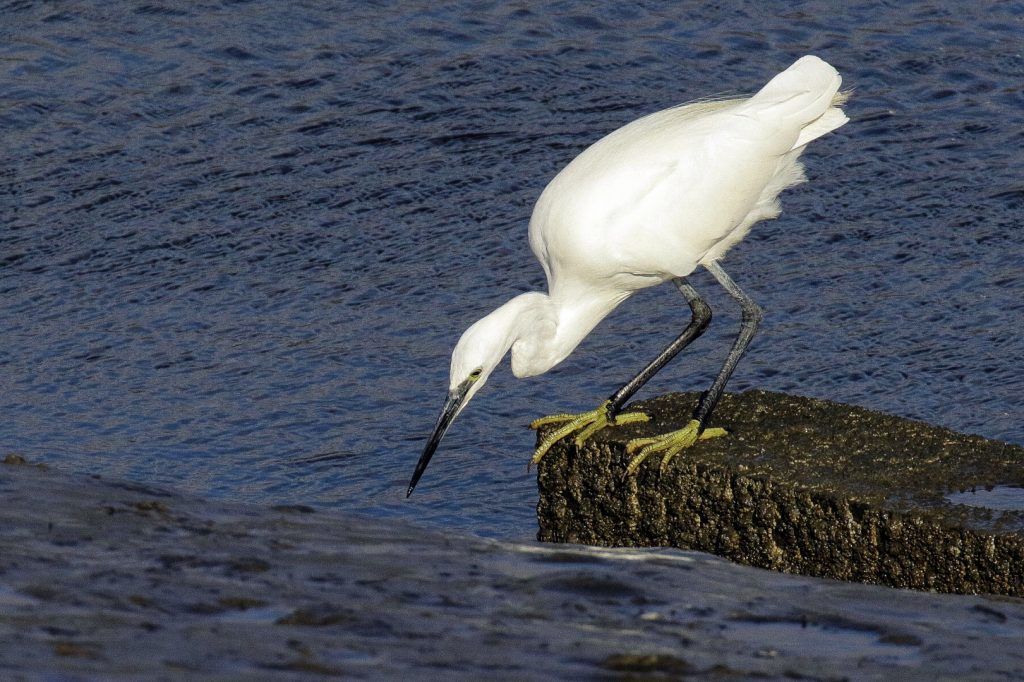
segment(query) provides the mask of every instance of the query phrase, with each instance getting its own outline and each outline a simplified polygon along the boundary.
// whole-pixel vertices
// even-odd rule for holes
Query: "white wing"
[[[689,104],[654,113],[616,130],[581,153],[550,183],[537,203],[530,225],[530,244],[548,272],[549,281],[571,277],[608,277],[622,283],[622,272],[635,274],[637,287],[688,274],[701,262],[717,259],[757,221],[778,215],[777,193],[804,179],[797,157],[805,144],[845,123],[847,118],[836,106],[843,98],[837,94],[841,80],[833,68],[814,56],[800,59],[751,98]]]

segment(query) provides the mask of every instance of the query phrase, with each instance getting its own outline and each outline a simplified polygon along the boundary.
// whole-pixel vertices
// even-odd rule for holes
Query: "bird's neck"
[[[516,339],[511,348],[513,374],[519,378],[537,375],[546,372],[566,358],[593,329],[604,318],[625,298],[620,295],[590,295],[568,299],[556,298],[537,292],[520,295],[512,301],[520,303],[517,319]]]

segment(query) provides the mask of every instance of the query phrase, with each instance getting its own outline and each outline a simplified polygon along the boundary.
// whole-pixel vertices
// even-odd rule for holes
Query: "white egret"
[[[691,421],[682,429],[655,438],[635,439],[626,444],[629,454],[637,453],[626,469],[632,474],[651,453],[662,453],[662,465],[698,439],[725,434],[724,430],[704,428],[735,367],[753,337],[762,315],[761,310],[727,275],[718,262],[758,221],[777,217],[781,210],[777,197],[781,191],[806,180],[798,157],[808,143],[849,121],[840,108],[847,96],[838,91],[842,80],[834,68],[815,56],[805,56],[773,78],[753,97],[691,103],[650,114],[612,132],[582,152],[549,183],[536,204],[529,225],[529,243],[547,275],[548,293],[531,292],[518,295],[468,328],[457,343],[452,356],[448,397],[412,476],[407,495],[411,494],[450,424],[483,385],[509,350],[513,374],[520,378],[543,374],[567,357],[602,319],[638,290],[672,280],[687,301],[693,317],[680,336],[638,374],[596,409],[577,415],[560,415],[539,419],[530,426],[563,423],[540,444],[531,461],[537,463],[554,443],[574,433],[578,445],[602,427],[647,420],[642,412],[619,413],[627,400],[673,357],[703,332],[711,320],[711,310],[685,278],[703,265],[742,307],[741,329],[718,376],[699,401]]]

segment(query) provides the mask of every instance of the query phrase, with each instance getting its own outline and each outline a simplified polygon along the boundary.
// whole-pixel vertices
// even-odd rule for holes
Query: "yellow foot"
[[[554,444],[565,437],[576,432],[575,442],[578,447],[597,431],[607,426],[612,426],[649,421],[649,416],[641,412],[632,412],[620,414],[611,419],[608,418],[608,408],[611,401],[607,400],[594,410],[576,415],[568,414],[562,414],[539,418],[530,424],[530,428],[537,429],[545,425],[563,423],[565,424],[549,434],[537,448],[529,464],[533,465],[537,464]]]
[[[726,430],[721,428],[709,428],[700,433],[700,422],[694,418],[684,428],[658,437],[640,438],[630,440],[626,446],[627,455],[639,451],[629,464],[626,471],[626,476],[634,474],[650,454],[657,452],[664,452],[661,463],[661,470],[678,453],[691,446],[698,440],[703,440],[723,436],[727,434]]]

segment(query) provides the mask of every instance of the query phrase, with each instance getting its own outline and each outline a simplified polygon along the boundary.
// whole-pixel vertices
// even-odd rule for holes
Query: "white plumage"
[[[582,152],[549,183],[536,204],[529,224],[529,242],[548,279],[548,294],[533,292],[517,296],[467,329],[453,351],[448,401],[414,475],[410,492],[448,426],[510,349],[514,374],[519,378],[543,373],[565,359],[594,326],[635,291],[673,279],[682,282],[699,264],[721,273],[715,263],[759,221],[779,216],[778,193],[806,179],[798,159],[806,144],[843,125],[848,119],[840,108],[846,97],[838,91],[842,80],[834,68],[815,56],[805,56],[774,78],[752,97],[691,103],[650,114],[612,132]]]

